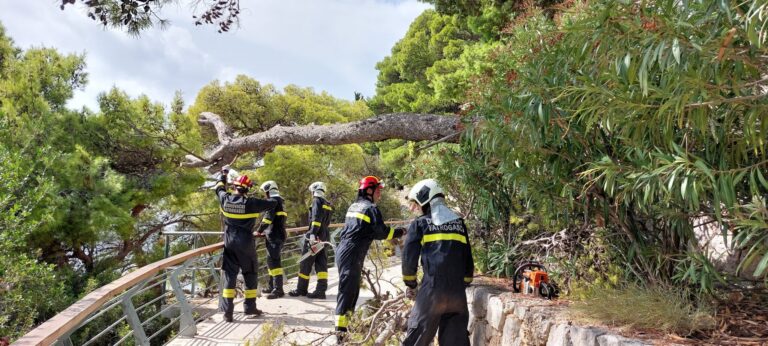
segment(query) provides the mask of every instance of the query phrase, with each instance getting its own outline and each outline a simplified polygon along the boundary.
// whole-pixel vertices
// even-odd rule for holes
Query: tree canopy
[[[756,2],[732,4],[709,2],[684,2],[678,5],[664,1],[633,3],[600,1],[574,6],[551,18],[542,10],[530,9],[484,52],[487,70],[476,73],[466,95],[472,112],[486,119],[467,131],[464,144],[454,159],[464,163],[455,171],[454,178],[475,188],[476,212],[522,238],[532,237],[531,229],[515,231],[518,216],[528,215],[550,232],[566,229],[575,236],[583,229],[608,230],[616,249],[613,262],[628,266],[625,273],[634,280],[658,280],[689,284],[708,292],[723,278],[695,238],[694,227],[703,224],[720,225],[724,237],[749,253],[740,267],[750,276],[765,277],[768,264],[764,224],[765,172],[765,102],[764,37],[759,34],[762,22]],[[581,250],[565,254],[573,261]]]
[[[741,277],[768,280],[768,182],[766,88],[766,1],[723,1],[453,1],[429,0],[435,6],[414,21],[405,36],[378,65],[377,93],[370,99],[338,100],[325,93],[292,85],[281,90],[243,75],[230,82],[214,81],[202,88],[187,111],[179,96],[169,107],[113,89],[99,96],[99,110],[72,111],[64,105],[88,80],[82,55],[63,55],[50,48],[19,50],[0,28],[0,208],[0,332],[14,337],[92,288],[159,256],[158,232],[167,226],[199,230],[216,228],[215,203],[203,182],[215,178],[198,168],[216,169],[228,163],[259,181],[276,180],[287,203],[290,224],[305,225],[309,183],[319,180],[328,183],[337,221],[354,195],[354,181],[367,174],[395,177],[400,184],[434,176],[443,184],[473,230],[476,264],[485,273],[510,276],[518,263],[536,258],[551,264],[552,272],[567,288],[609,288],[624,282],[676,287],[700,301]],[[97,21],[137,32],[157,21],[157,10],[168,1],[83,1]],[[738,270],[728,269],[711,256],[699,232],[708,227],[718,231],[740,264]],[[223,1],[203,22],[218,22],[224,32],[232,23],[227,14],[239,1]],[[402,216],[391,192],[381,203],[388,217]],[[25,287],[37,287],[51,298],[39,303],[40,296],[24,294]]]
[[[236,135],[268,129],[276,125],[339,123],[367,118],[372,114],[363,101],[343,101],[307,88],[288,86],[282,91],[242,75],[230,83],[213,82],[200,90],[195,103],[186,110],[179,94],[169,107],[153,102],[147,95],[133,98],[118,89],[107,90],[99,96],[97,110],[69,110],[65,104],[87,81],[83,56],[63,55],[51,48],[17,49],[0,28],[0,153],[3,163],[0,169],[0,206],[5,211],[0,218],[0,334],[15,338],[89,291],[111,281],[126,271],[161,258],[164,242],[159,235],[164,229],[187,230],[215,230],[219,228],[214,195],[204,187],[205,172],[180,166],[185,155],[204,153],[215,134],[195,124],[201,110],[220,112],[224,120],[233,125],[232,133]],[[258,181],[275,180],[281,186],[290,216],[289,224],[303,225],[307,224],[308,184],[318,180],[325,181],[337,210],[336,221],[343,219],[343,213],[355,193],[355,183],[361,176],[380,173],[376,158],[365,154],[358,144],[336,147],[285,147],[265,155],[242,155],[234,165],[242,172],[252,174]],[[400,217],[399,205],[388,195],[383,203],[389,217]],[[186,240],[182,238],[172,246],[184,249]]]

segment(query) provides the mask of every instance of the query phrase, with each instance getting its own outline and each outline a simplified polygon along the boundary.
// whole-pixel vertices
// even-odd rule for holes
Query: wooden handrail
[[[223,248],[223,242],[188,251],[148,265],[140,268],[112,282],[93,291],[77,302],[17,340],[13,344],[22,346],[35,345],[50,345],[96,311],[110,299],[140,282],[153,276],[162,270],[203,254],[210,253]]]
[[[223,231],[194,232],[179,232],[171,231],[169,232],[163,232],[162,234],[174,235],[175,234],[189,235],[193,234],[210,235],[219,235],[223,234]],[[289,234],[297,233],[308,230],[310,226],[302,226],[300,227],[287,228],[286,231]],[[384,223],[389,225],[393,225],[410,223],[413,220],[396,220],[394,221],[385,221]],[[344,226],[344,223],[337,223],[328,225],[329,228],[335,228]]]
[[[296,233],[304,230],[308,230],[310,226],[304,226],[300,227],[288,228],[286,230],[287,233]],[[393,225],[409,223],[413,220],[408,219],[410,220],[405,220],[385,221],[384,223],[389,225]],[[329,224],[328,227],[331,228],[341,227],[345,225],[344,223],[337,223],[335,224]]]
[[[153,276],[162,270],[184,262],[189,259],[218,250],[223,248],[223,241],[215,244],[184,252],[140,268],[112,282],[93,291],[77,302],[15,341],[13,345],[23,346],[40,345],[51,345],[58,339],[77,326],[109,300],[140,282]],[[287,229],[288,232],[293,233],[308,229],[307,226]],[[401,220],[397,221],[387,221],[386,224],[401,224],[408,223],[412,220]],[[329,227],[342,227],[343,223],[329,225]]]

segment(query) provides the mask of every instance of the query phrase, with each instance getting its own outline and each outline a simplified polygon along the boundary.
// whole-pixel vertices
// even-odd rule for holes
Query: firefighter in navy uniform
[[[301,262],[299,270],[297,288],[288,293],[292,296],[305,296],[316,299],[326,299],[325,292],[327,288],[328,275],[327,268],[327,252],[324,246],[323,248]],[[302,255],[318,247],[313,245],[318,242],[328,242],[330,234],[328,229],[333,209],[331,205],[325,198],[326,185],[322,182],[314,182],[308,187],[313,196],[313,201],[309,211],[309,230],[305,236],[305,241],[302,250]],[[317,278],[317,283],[314,292],[309,293],[308,288],[311,270],[314,265]]]
[[[222,296],[220,309],[224,314],[224,321],[232,322],[233,316],[236,281],[238,272],[241,271],[245,282],[244,301],[244,314],[259,316],[262,312],[256,308],[257,288],[257,262],[253,231],[256,220],[260,217],[260,213],[274,208],[278,202],[254,198],[245,196],[253,184],[246,174],[234,181],[235,192],[231,193],[227,191],[226,186],[229,167],[225,166],[222,170],[221,179],[216,185],[215,192],[220,203],[220,208],[224,225],[224,245],[222,271],[224,270]]]
[[[419,211],[423,214],[412,222],[408,230],[402,257],[402,272],[404,282],[410,291],[417,288],[417,270],[420,257],[423,271],[423,278],[415,299],[415,303],[407,323],[407,333],[402,345],[430,345],[437,331],[439,345],[470,345],[467,328],[469,316],[465,289],[472,281],[474,266],[466,227],[463,219],[446,206],[442,188],[432,178],[418,182],[411,190],[407,198],[412,202],[412,210]]]
[[[339,292],[337,297],[336,320],[337,341],[341,342],[347,330],[349,316],[354,310],[359,294],[364,260],[373,239],[391,239],[401,237],[406,231],[402,228],[393,228],[385,225],[382,215],[375,203],[380,200],[383,185],[377,177],[367,176],[360,181],[357,200],[348,208],[345,219],[345,224],[340,235],[340,241],[336,249],[336,260],[339,276]]]
[[[279,193],[278,186],[275,181],[267,181],[259,187],[265,194],[267,199],[277,203],[274,209],[270,209],[265,214],[258,232],[258,236],[265,236],[265,243],[267,251],[267,264],[269,276],[268,285],[261,291],[267,295],[266,299],[276,299],[284,296],[283,285],[283,269],[281,265],[281,251],[287,236],[285,226],[287,214],[284,210],[284,201]]]

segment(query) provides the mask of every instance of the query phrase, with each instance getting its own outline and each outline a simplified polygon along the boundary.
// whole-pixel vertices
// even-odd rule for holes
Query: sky
[[[61,0],[0,0],[0,21],[18,48],[55,47],[61,53],[86,54],[88,85],[77,92],[67,105],[78,109],[84,106],[97,110],[97,95],[115,86],[133,96],[144,94],[167,105],[179,89],[188,105],[192,103],[199,89],[214,80],[231,81],[239,74],[245,74],[263,83],[271,83],[281,88],[289,84],[313,88],[318,92],[325,91],[338,98],[353,99],[355,91],[369,97],[375,93],[376,71],[375,64],[390,53],[392,46],[403,37],[410,23],[430,5],[411,0],[242,0],[240,26],[220,35],[213,25],[194,26],[192,0],[181,0],[178,5],[166,6],[160,14],[172,22],[165,29],[151,28],[135,38],[115,28],[107,29],[86,17],[84,8],[69,6],[63,12],[59,7]]]

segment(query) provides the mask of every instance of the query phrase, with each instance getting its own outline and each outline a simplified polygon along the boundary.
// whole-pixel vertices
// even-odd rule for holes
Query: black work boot
[[[225,313],[224,317],[224,321],[227,322],[233,322],[233,316],[231,315],[226,315]]]
[[[275,299],[280,298],[284,296],[284,292],[283,291],[273,290],[270,294],[265,297],[268,299]]]
[[[275,287],[274,282],[274,278],[271,276],[270,276],[266,283],[265,287],[260,291],[264,294],[268,294],[271,293],[274,289]]]
[[[308,292],[307,291],[293,290],[291,292],[290,290],[288,294],[293,297],[302,296],[307,296]]]
[[[344,344],[344,340],[347,332],[345,331],[337,331],[335,332],[336,340],[336,344],[338,345],[342,345]]]
[[[245,317],[251,318],[261,316],[263,313],[264,312],[258,309],[259,308],[253,307],[255,308],[245,310],[244,313],[247,316]]]
[[[317,299],[326,299],[326,296],[324,291],[317,291],[317,290],[315,291],[306,295],[308,298]]]

